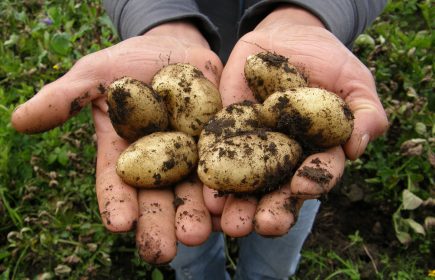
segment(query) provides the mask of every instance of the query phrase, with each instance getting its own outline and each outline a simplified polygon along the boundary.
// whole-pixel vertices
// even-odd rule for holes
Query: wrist
[[[294,25],[298,25],[313,26],[317,27],[326,28],[325,26],[319,18],[305,9],[295,6],[288,5],[284,5],[279,7],[274,10],[269,14],[256,26],[255,30],[258,30],[271,27],[277,25],[289,24]]]
[[[187,21],[174,21],[172,22],[166,22],[154,27],[145,33],[144,36],[167,36],[171,37],[176,38],[184,42],[194,45],[198,45],[205,48],[210,49],[209,44],[202,34],[195,25]]]

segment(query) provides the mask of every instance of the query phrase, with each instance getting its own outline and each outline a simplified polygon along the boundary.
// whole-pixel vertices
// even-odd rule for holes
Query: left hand
[[[204,197],[206,205],[213,217],[214,228],[223,230],[227,234],[234,237],[245,236],[254,230],[261,235],[270,236],[279,236],[287,233],[296,220],[297,212],[305,199],[318,197],[332,188],[342,176],[346,158],[353,160],[359,157],[364,151],[369,141],[374,139],[386,131],[388,124],[387,118],[376,92],[375,82],[370,72],[334,35],[327,31],[320,20],[305,10],[290,6],[283,6],[270,13],[253,31],[243,36],[235,46],[222,73],[220,89],[224,106],[245,100],[255,100],[244,78],[244,64],[248,56],[266,50],[288,57],[290,62],[303,71],[308,77],[310,86],[324,88],[337,94],[348,104],[355,117],[353,133],[345,145],[331,148],[323,152],[308,156],[296,172],[290,183],[262,197],[259,201],[255,197],[242,198],[232,195],[225,197],[216,197],[215,191],[204,187]],[[307,167],[321,169],[329,179],[322,183],[315,182],[298,173]]]

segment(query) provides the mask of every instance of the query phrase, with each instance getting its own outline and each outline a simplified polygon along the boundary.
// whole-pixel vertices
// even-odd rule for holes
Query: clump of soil
[[[288,73],[297,73],[297,70],[294,68],[289,66],[288,59],[289,58],[284,57],[284,56],[269,52],[264,52],[266,53],[262,53],[256,54],[269,66],[278,68],[283,67],[284,71]]]
[[[83,108],[83,103],[86,102],[84,101],[90,97],[90,96],[88,92],[87,92],[82,96],[80,96],[76,98],[71,102],[70,107],[69,115],[72,116],[76,114]]]
[[[117,124],[125,124],[128,116],[131,109],[128,105],[127,99],[131,97],[130,93],[123,87],[119,86],[113,90],[112,97],[114,101],[116,104],[116,110],[111,110],[109,105],[109,110],[108,112],[112,123]]]
[[[309,166],[305,166],[301,169],[297,171],[297,176],[307,178],[317,183],[321,186],[323,187],[327,186],[332,179],[333,179],[333,175],[326,169],[319,166],[313,167]]]
[[[173,204],[175,209],[176,209],[180,206],[185,204],[183,203],[185,203],[183,199],[177,196],[174,199]]]

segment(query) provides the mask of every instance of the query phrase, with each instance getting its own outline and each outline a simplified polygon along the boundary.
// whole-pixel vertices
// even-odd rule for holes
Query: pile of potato
[[[139,187],[156,187],[170,185],[182,179],[196,168],[200,180],[209,187],[225,193],[235,193],[265,192],[275,189],[289,180],[301,160],[304,148],[327,148],[343,144],[347,141],[353,131],[353,115],[343,100],[333,93],[323,89],[307,87],[307,80],[294,66],[290,65],[287,58],[270,52],[264,52],[248,57],[245,67],[246,80],[254,95],[260,103],[244,102],[231,105],[223,109],[219,93],[212,83],[206,79],[198,69],[188,64],[172,64],[162,69],[153,79],[151,88],[141,82],[128,78],[123,78],[110,85],[108,95],[109,115],[118,134],[129,141],[136,141],[120,156],[117,166],[118,175],[128,184]],[[175,132],[163,132],[169,127]],[[194,137],[199,135],[197,143]]]
[[[147,188],[160,187],[173,184],[183,179],[196,168],[198,160],[197,146],[194,137],[199,135],[203,127],[222,107],[219,91],[196,67],[188,64],[171,64],[160,70],[153,78],[150,86],[140,81],[128,77],[124,77],[113,82],[108,89],[108,96],[109,116],[116,132],[123,138],[132,143],[120,156],[117,163],[117,174],[128,184],[136,187]]]

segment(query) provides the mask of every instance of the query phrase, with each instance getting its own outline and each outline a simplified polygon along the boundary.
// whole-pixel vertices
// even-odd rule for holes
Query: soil
[[[399,244],[395,236],[393,228],[391,224],[391,215],[394,209],[382,209],[362,200],[352,202],[346,195],[342,194],[339,185],[328,195],[322,200],[322,204],[318,214],[311,234],[308,238],[304,246],[304,250],[318,251],[321,247],[323,251],[330,250],[335,251],[338,255],[355,261],[362,260],[364,264],[364,269],[360,271],[363,279],[376,279],[376,270],[380,271],[382,267],[380,260],[381,254],[390,255],[398,248]],[[352,246],[348,235],[353,235],[357,230],[363,240],[366,250],[359,246]],[[297,275],[304,276],[312,268],[302,262]],[[331,260],[331,266],[336,265]]]
[[[317,183],[322,187],[327,186],[333,177],[333,176],[327,169],[320,167],[314,167],[304,166],[302,169],[298,170],[297,175],[298,176],[307,178]]]
[[[129,105],[128,100],[131,96],[129,92],[123,87],[122,86],[118,86],[112,90],[112,98],[114,103],[112,108],[111,104],[109,102],[109,108],[108,112],[112,123],[115,124],[125,124],[131,110],[130,106]]]
[[[258,56],[260,58],[269,66],[278,68],[282,67],[286,73],[297,73],[297,70],[293,67],[289,66],[288,62],[288,58],[285,57],[281,55],[276,54],[276,53],[267,52],[265,53],[259,53]]]
[[[84,95],[76,98],[71,102],[70,107],[69,115],[72,116],[77,114],[82,108],[85,102],[85,100],[89,98],[90,96],[88,92],[87,91]]]
[[[174,199],[173,206],[174,204],[174,209],[176,209],[180,206],[185,204],[183,203],[185,203],[183,199],[177,196]]]
[[[100,94],[104,95],[106,93],[106,89],[103,84],[100,83],[97,89]]]

